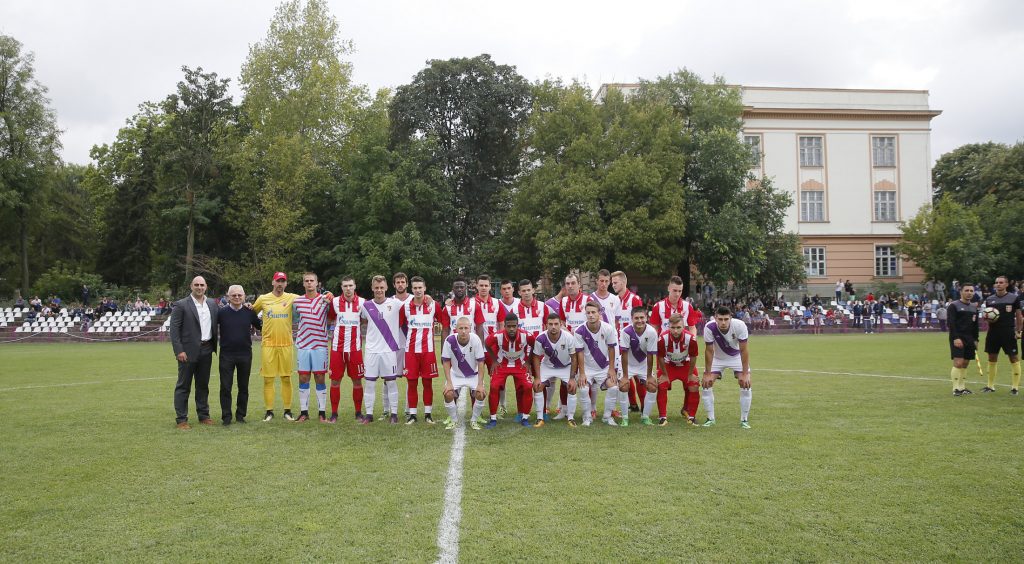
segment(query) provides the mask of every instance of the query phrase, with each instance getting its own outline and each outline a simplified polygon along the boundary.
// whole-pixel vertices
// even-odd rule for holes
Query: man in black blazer
[[[174,404],[178,429],[189,429],[188,418],[188,400],[194,379],[196,392],[195,402],[200,424],[213,425],[208,406],[209,383],[212,357],[217,347],[217,321],[218,309],[216,301],[206,297],[207,286],[204,277],[198,276],[191,281],[191,295],[173,303],[170,327],[170,334],[173,350],[178,362],[178,376],[174,394]]]

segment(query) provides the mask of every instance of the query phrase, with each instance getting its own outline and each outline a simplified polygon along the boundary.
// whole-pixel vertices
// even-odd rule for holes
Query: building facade
[[[932,200],[930,132],[931,120],[942,112],[929,109],[927,90],[868,90],[737,86],[743,91],[743,141],[750,147],[753,176],[771,178],[776,188],[790,192],[794,203],[787,214],[786,229],[800,235],[807,276],[807,292],[831,296],[836,280],[850,280],[857,289],[874,288],[881,282],[891,282],[906,288],[920,287],[925,275],[918,266],[897,256],[894,245],[900,240],[900,223],[915,215],[921,207]],[[639,87],[634,84],[604,84],[595,96],[601,100],[609,87],[629,91]]]

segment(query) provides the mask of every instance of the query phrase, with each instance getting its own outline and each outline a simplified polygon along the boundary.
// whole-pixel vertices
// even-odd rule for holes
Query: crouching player
[[[475,400],[470,426],[475,430],[482,429],[477,420],[480,416],[485,398],[484,383],[485,349],[478,336],[473,334],[469,318],[459,317],[456,323],[456,334],[447,336],[444,341],[441,356],[445,377],[444,400],[449,416],[445,423],[446,430],[454,430],[458,424],[459,415],[456,403],[462,389],[466,388],[473,396]]]
[[[657,331],[647,323],[647,309],[641,305],[632,309],[631,316],[631,324],[621,331],[620,340],[621,364],[624,381],[620,382],[620,402],[622,414],[620,426],[628,426],[629,420],[628,404],[630,399],[628,392],[630,383],[635,378],[647,393],[641,396],[644,402],[641,423],[645,425],[651,425],[650,412],[656,401],[658,385],[653,375],[659,340]]]
[[[699,382],[692,369],[695,365],[698,349],[696,338],[684,326],[684,317],[678,313],[670,315],[668,328],[658,338],[658,356],[659,376],[657,390],[657,401],[659,413],[659,427],[668,425],[667,414],[668,392],[671,388],[673,381],[681,381],[685,387],[684,402],[680,413],[686,417],[688,423],[695,425],[695,414],[698,402]]]
[[[749,360],[747,343],[748,331],[745,323],[732,317],[732,312],[728,307],[722,306],[715,311],[714,322],[706,324],[704,331],[704,339],[707,345],[705,351],[705,369],[701,394],[708,418],[703,426],[710,427],[715,424],[714,400],[713,385],[726,368],[731,369],[738,382],[739,388],[741,415],[740,427],[744,429],[750,429],[748,418],[752,398]]]
[[[518,414],[517,419],[523,427],[531,427],[529,416],[533,401],[532,390],[533,380],[529,373],[529,352],[534,344],[533,340],[525,330],[519,329],[519,319],[514,313],[508,313],[503,322],[503,330],[488,336],[485,343],[492,363],[490,369],[490,390],[489,399],[490,419],[485,428],[490,429],[496,427],[500,393],[505,387],[508,377],[512,376],[516,398]]]
[[[593,418],[593,413],[596,408],[596,389],[606,390],[603,416],[602,420],[608,425],[617,426],[612,416],[617,396],[618,388],[615,353],[617,339],[615,330],[609,323],[602,321],[602,308],[600,303],[592,301],[585,305],[586,322],[575,330],[575,335],[578,358],[577,365],[582,367],[581,385],[583,408],[583,426],[591,426]]]
[[[534,383],[534,406],[537,418],[536,427],[544,427],[544,390],[546,382],[560,380],[567,390],[567,407],[566,414],[569,427],[577,427],[574,419],[577,397],[576,399],[578,364],[574,336],[568,331],[562,330],[560,316],[556,313],[550,313],[546,321],[546,331],[536,338],[533,349],[533,372],[536,376]]]

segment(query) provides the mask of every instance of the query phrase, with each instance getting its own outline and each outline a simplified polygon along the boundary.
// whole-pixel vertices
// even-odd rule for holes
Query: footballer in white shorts
[[[370,380],[374,380],[378,378],[393,377],[399,374],[397,355],[396,351],[390,351],[386,352],[364,352],[363,356],[364,370],[364,377]]]

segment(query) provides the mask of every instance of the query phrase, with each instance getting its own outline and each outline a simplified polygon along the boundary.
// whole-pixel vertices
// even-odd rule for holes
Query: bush
[[[99,292],[103,284],[102,278],[98,275],[93,273],[87,273],[58,261],[37,279],[31,290],[31,295],[37,295],[44,300],[51,295],[59,296],[65,303],[80,302],[82,285],[84,284],[90,287],[92,300],[98,299]],[[27,300],[32,296],[26,296]]]

